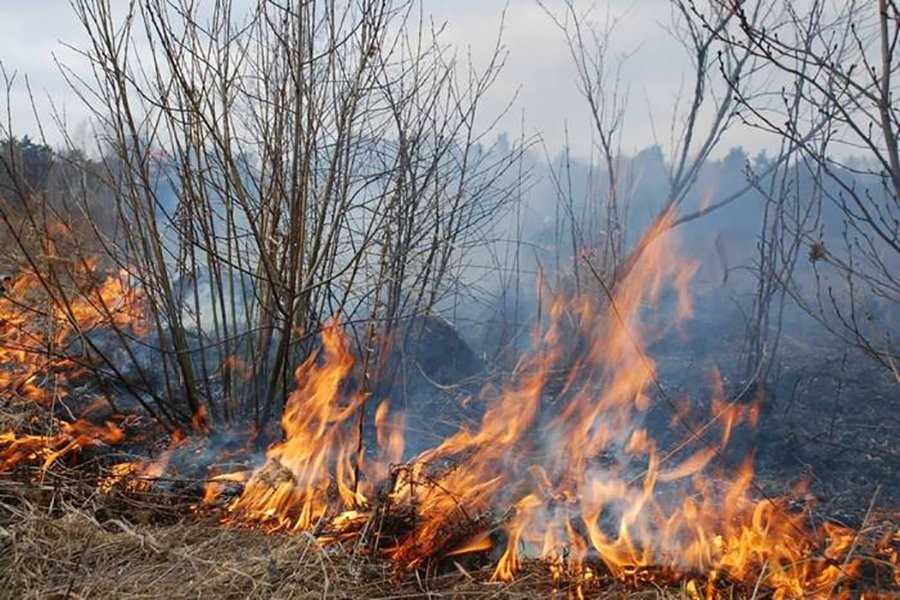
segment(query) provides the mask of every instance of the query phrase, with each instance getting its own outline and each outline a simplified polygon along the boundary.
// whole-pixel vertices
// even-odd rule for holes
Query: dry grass
[[[135,492],[102,494],[96,490],[97,475],[111,459],[101,450],[82,453],[78,468],[68,468],[59,461],[39,478],[34,466],[22,465],[0,477],[0,600],[26,598],[74,599],[87,598],[236,598],[451,598],[516,599],[577,597],[577,588],[552,582],[547,565],[536,562],[526,565],[513,584],[490,583],[490,570],[483,559],[480,563],[461,557],[425,572],[397,575],[389,562],[356,553],[351,545],[322,547],[308,535],[269,535],[260,531],[222,527],[212,518],[196,514],[190,507],[198,498],[191,486],[173,487],[164,494]],[[660,600],[691,597],[681,588],[660,589],[647,580],[637,588],[606,579],[583,591],[586,598],[642,598]],[[0,406],[0,429],[20,426],[47,414],[31,414],[19,405]],[[722,589],[722,598],[767,598],[770,594],[739,587]],[[869,519],[870,537],[878,537],[875,526],[881,518]],[[894,597],[887,595],[867,594],[867,598]],[[872,582],[890,588],[889,580]]]
[[[572,596],[571,590],[554,586],[544,566],[536,564],[528,566],[514,584],[489,583],[489,572],[452,564],[441,573],[396,575],[386,561],[357,555],[341,547],[322,548],[306,535],[269,535],[256,531],[226,528],[184,512],[184,507],[127,505],[97,495],[85,486],[55,477],[33,485],[0,478],[0,598],[68,598],[142,598],[348,598],[480,598],[517,599]],[[587,597],[660,599],[684,597],[678,590],[665,591],[651,588],[643,592],[627,592],[617,585],[587,593]]]

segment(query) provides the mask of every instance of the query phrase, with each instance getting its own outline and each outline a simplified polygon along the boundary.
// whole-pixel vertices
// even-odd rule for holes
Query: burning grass
[[[467,565],[464,558],[449,562],[441,572],[423,572],[415,577],[397,578],[390,561],[354,553],[352,547],[336,545],[324,548],[310,535],[268,535],[259,530],[220,527],[215,521],[189,516],[183,505],[125,498],[101,496],[85,481],[79,481],[74,474],[57,469],[39,486],[27,486],[8,480],[0,480],[0,584],[0,597],[19,598],[288,598],[367,598],[396,599],[421,597],[522,599],[546,596],[554,591],[566,595],[566,584],[549,581],[544,566],[537,562],[529,563],[514,583],[489,583],[486,572]],[[630,595],[635,598],[659,599],[683,597],[680,589],[649,589]],[[625,591],[623,586],[614,582],[609,588],[592,592],[593,597],[621,598]]]
[[[522,599],[540,597],[639,598],[661,600],[696,597],[697,582],[690,578],[664,586],[662,569],[636,570],[626,582],[604,575],[598,564],[597,576],[591,583],[553,577],[552,566],[540,560],[525,561],[515,582],[490,583],[490,562],[463,554],[446,558],[443,563],[400,578],[390,561],[357,552],[352,542],[323,546],[311,535],[268,534],[252,528],[223,528],[214,520],[190,515],[188,505],[196,498],[139,494],[99,495],[85,466],[76,471],[55,467],[39,485],[27,485],[5,478],[0,480],[0,584],[0,597],[19,598],[324,598],[370,598],[395,599],[421,597]],[[766,596],[754,589],[720,581],[722,596],[736,599]],[[869,593],[866,598],[889,598],[890,594]],[[875,537],[875,527],[866,537]]]
[[[202,534],[198,545],[167,525],[158,532],[137,533],[130,521],[70,504],[52,527],[37,519],[35,539],[65,535],[69,519],[78,527],[94,527],[102,548],[125,540],[141,549],[130,560],[110,559],[111,566],[140,560],[156,566],[164,558],[178,564],[172,576],[195,581],[219,562],[201,554],[263,531],[279,534],[270,541],[255,541],[274,557],[274,545],[284,544],[324,582],[321,595],[332,592],[327,560],[350,572],[376,567],[378,590],[411,588],[416,595],[449,571],[483,592],[487,581],[504,585],[491,589],[505,593],[532,577],[539,589],[579,596],[614,590],[674,589],[690,598],[773,597],[855,597],[872,589],[896,591],[899,583],[897,523],[875,528],[868,516],[854,529],[815,517],[815,501],[801,485],[783,497],[771,497],[755,482],[752,456],[746,456],[735,470],[724,455],[737,429],[758,424],[760,405],[730,400],[714,378],[709,416],[696,422],[676,410],[669,427],[682,433],[674,444],[662,445],[641,422],[652,403],[673,401],[659,381],[646,344],[665,329],[646,314],[667,285],[679,295],[679,314],[691,312],[687,284],[693,269],[654,233],[626,278],[611,289],[600,283],[608,303],[583,295],[555,298],[532,351],[512,372],[486,386],[479,399],[485,406],[480,425],[461,429],[434,447],[409,458],[403,456],[403,419],[385,399],[374,411],[375,443],[362,435],[369,396],[345,331],[335,319],[322,330],[321,349],[296,368],[296,389],[287,397],[281,419],[282,436],[257,457],[246,444],[225,450],[202,412],[195,414],[189,430],[164,433],[152,423],[136,430],[165,448],[151,457],[112,464],[107,447],[135,439],[125,433],[135,418],[117,414],[93,421],[53,417],[45,433],[17,432],[0,437],[0,470],[24,468],[30,479],[43,483],[56,466],[96,457],[102,475],[92,502],[101,497],[127,503],[145,497],[176,504],[178,518],[193,513],[245,531]],[[250,561],[249,573],[227,559],[214,595],[282,595],[280,588],[260,587],[285,558]],[[79,535],[82,546],[61,558],[71,587],[79,574],[107,568],[92,557],[94,543]],[[60,361],[20,364],[18,354],[6,360],[35,380]],[[52,338],[56,347],[70,343],[71,334],[96,325],[87,314],[84,324],[69,317],[70,331]],[[111,327],[131,326],[108,311],[103,316]],[[148,578],[159,572],[142,563],[134,572]],[[128,590],[102,589],[99,596],[127,594]],[[177,527],[192,532],[195,525],[181,522]]]

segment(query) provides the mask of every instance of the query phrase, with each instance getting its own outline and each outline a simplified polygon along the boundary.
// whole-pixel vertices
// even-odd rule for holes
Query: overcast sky
[[[578,155],[586,156],[591,149],[590,122],[586,104],[578,91],[570,56],[562,35],[535,0],[422,0],[426,10],[433,12],[436,22],[447,24],[444,39],[464,52],[470,52],[476,64],[486,61],[494,47],[500,27],[504,6],[507,6],[502,42],[508,54],[506,65],[484,107],[484,116],[496,114],[517,94],[513,108],[499,126],[516,136],[524,123],[526,135],[541,135],[552,153],[564,145],[566,126],[572,147]],[[8,73],[18,73],[11,97],[11,110],[18,135],[37,133],[25,84],[26,74],[45,122],[51,99],[58,109],[64,112],[70,131],[84,125],[87,112],[67,86],[55,61],[82,72],[86,71],[85,61],[65,45],[84,46],[84,36],[66,0],[1,0],[0,5],[0,60]],[[593,6],[593,18],[602,23],[608,14],[621,17],[612,37],[614,53],[629,54],[625,79],[630,94],[623,147],[627,153],[639,150],[655,142],[648,114],[654,117],[659,142],[665,146],[675,98],[681,86],[690,83],[690,62],[685,52],[666,30],[671,18],[668,0],[610,0]],[[720,154],[732,146],[741,144],[754,152],[763,145],[744,131],[734,130],[723,142]],[[51,143],[58,143],[59,136],[51,125],[44,129]],[[559,6],[560,0],[547,0],[546,5]],[[578,7],[591,8],[590,2],[581,2]],[[0,117],[6,117],[6,107],[0,107]]]

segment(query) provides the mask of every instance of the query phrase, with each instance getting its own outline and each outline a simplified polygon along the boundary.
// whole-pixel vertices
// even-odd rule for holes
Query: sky
[[[425,10],[433,15],[434,23],[445,24],[444,41],[456,47],[461,56],[471,56],[476,67],[487,63],[499,35],[506,55],[505,66],[483,104],[482,121],[488,124],[514,100],[513,104],[497,126],[514,138],[521,133],[542,140],[549,154],[555,154],[568,142],[575,155],[588,158],[592,150],[591,122],[587,104],[578,91],[572,59],[563,36],[536,0],[421,0]],[[8,107],[0,104],[0,119],[11,113],[15,134],[40,137],[32,106],[39,112],[44,134],[51,144],[58,144],[62,137],[50,119],[51,105],[64,117],[68,132],[85,131],[88,111],[70,89],[60,71],[59,63],[83,75],[89,71],[86,61],[71,46],[84,48],[85,36],[66,0],[1,0],[0,5],[0,62],[8,75],[15,74]],[[627,56],[623,82],[629,93],[621,150],[631,154],[658,142],[665,148],[671,144],[667,136],[678,91],[691,84],[691,63],[683,48],[667,30],[672,19],[668,0],[609,0],[603,3],[578,2],[578,9],[590,12],[590,19],[602,25],[609,16],[618,19],[610,42],[613,56]],[[720,154],[739,144],[753,153],[767,144],[749,131],[736,128],[720,144]],[[544,0],[550,10],[560,11],[563,0]],[[125,5],[128,0],[112,0]]]

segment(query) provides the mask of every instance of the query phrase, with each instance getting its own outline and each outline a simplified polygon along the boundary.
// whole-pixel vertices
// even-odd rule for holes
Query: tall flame
[[[354,476],[355,451],[351,427],[365,397],[362,393],[348,393],[342,387],[355,362],[337,322],[333,321],[323,332],[323,362],[318,365],[316,354],[310,357],[296,370],[297,388],[287,400],[281,422],[285,438],[268,448],[266,465],[252,474],[244,489],[244,493],[230,506],[230,510],[245,520],[260,522],[273,528],[308,529],[317,524],[338,504],[349,509],[366,504],[366,499]]]
[[[718,597],[716,582],[725,579],[772,590],[775,598],[849,596],[848,582],[859,576],[863,562],[853,552],[859,533],[829,523],[820,532],[808,528],[806,511],[792,509],[793,500],[806,497],[802,489],[789,499],[768,499],[754,486],[751,456],[735,472],[722,472],[722,452],[743,422],[755,426],[759,409],[727,400],[720,380],[714,379],[709,419],[702,426],[688,420],[662,387],[647,346],[669,327],[647,310],[672,289],[678,304],[672,322],[692,312],[688,288],[696,265],[678,259],[664,218],[646,233],[623,278],[612,283],[597,279],[576,293],[554,297],[533,349],[506,378],[486,386],[479,397],[485,409],[478,427],[464,428],[403,464],[403,414],[391,413],[389,399],[373,408],[376,448],[364,448],[362,440],[370,396],[357,382],[365,381],[337,318],[322,329],[322,349],[296,368],[296,389],[286,398],[281,419],[282,437],[267,449],[263,465],[245,472],[211,473],[203,502],[225,507],[224,521],[275,530],[310,531],[323,542],[355,538],[363,547],[390,557],[401,570],[415,569],[430,560],[470,552],[498,551],[493,579],[507,582],[515,577],[525,556],[543,559],[553,576],[571,578],[587,586],[602,571],[625,581],[650,571],[684,577],[691,597]],[[39,379],[67,357],[34,350],[66,344],[72,334],[105,324],[138,328],[139,297],[117,278],[90,289],[83,298],[45,316],[55,325],[49,338],[14,301],[1,308],[0,388],[40,402],[53,400]],[[60,422],[58,431],[48,435],[0,434],[0,472],[23,460],[38,460],[45,466],[92,443],[119,443],[125,435],[116,423]],[[673,425],[684,437],[674,447],[663,447],[641,423],[654,402],[672,403]],[[177,435],[169,449],[154,460],[118,465],[103,487],[127,476],[160,477],[184,441]],[[21,297],[35,283],[27,274],[12,285],[11,298]],[[232,500],[223,502],[223,492],[232,486],[241,489]],[[899,580],[896,551],[886,556]],[[236,358],[225,367],[241,369]]]
[[[461,429],[438,446],[393,469],[381,510],[412,515],[384,550],[402,569],[412,569],[432,558],[492,547],[496,539],[505,538],[505,547],[493,573],[496,580],[512,580],[524,555],[544,558],[557,574],[590,579],[594,572],[587,559],[602,562],[610,573],[623,579],[651,565],[677,573],[707,572],[710,583],[703,595],[713,596],[716,577],[724,576],[743,582],[763,581],[780,598],[830,594],[857,572],[860,563],[846,553],[854,532],[830,525],[822,537],[807,530],[804,513],[790,511],[786,500],[754,499],[752,461],[748,458],[734,476],[710,471],[737,424],[756,421],[756,408],[727,402],[718,385],[710,420],[699,432],[684,421],[685,444],[664,454],[640,423],[654,396],[665,396],[644,343],[660,332],[647,321],[645,308],[657,301],[669,284],[676,290],[679,316],[690,314],[688,287],[695,265],[677,260],[663,220],[649,233],[626,278],[612,287],[601,281],[595,291],[555,300],[538,347],[522,362],[504,385],[487,387],[480,398],[487,406],[478,429]],[[350,424],[365,398],[341,387],[353,370],[353,360],[335,322],[323,334],[324,358],[320,366],[312,358],[297,370],[298,389],[288,400],[283,421],[285,439],[269,448],[266,466],[253,474],[239,499],[231,505],[232,520],[261,521],[275,528],[323,530],[323,522],[338,528],[358,527],[360,511],[370,510],[371,488],[350,476],[363,467],[355,456]],[[376,421],[383,426],[388,418],[386,405],[377,410]]]

